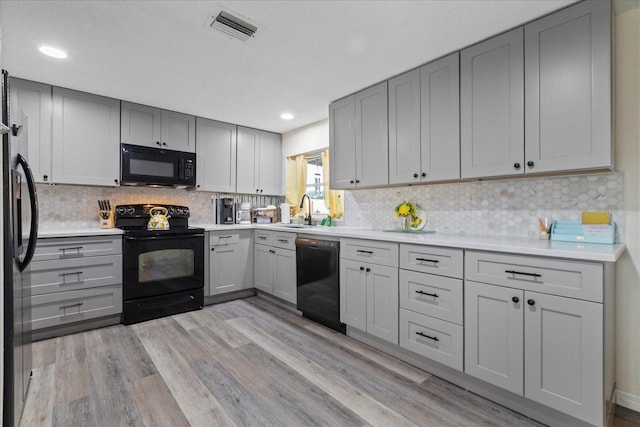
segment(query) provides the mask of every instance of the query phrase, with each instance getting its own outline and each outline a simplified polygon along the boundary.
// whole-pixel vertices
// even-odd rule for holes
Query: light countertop
[[[123,235],[123,230],[116,228],[105,229],[84,227],[78,227],[76,228],[63,228],[57,229],[53,228],[41,229],[38,232],[38,238],[74,237],[100,236],[109,235]]]
[[[207,231],[215,231],[252,228],[259,229],[284,231],[307,235],[318,236],[355,238],[413,244],[460,248],[470,250],[478,250],[542,256],[589,261],[616,262],[624,252],[626,247],[624,243],[610,244],[579,243],[500,236],[435,233],[424,234],[389,232],[364,228],[340,226],[336,227],[323,227],[317,226],[301,228],[277,224],[269,225],[258,224],[241,225],[198,224],[193,226],[203,227]]]

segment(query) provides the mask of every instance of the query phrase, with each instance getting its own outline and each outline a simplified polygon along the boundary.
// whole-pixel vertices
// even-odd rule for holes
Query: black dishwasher
[[[296,243],[297,289],[297,309],[302,312],[303,316],[344,334],[346,330],[346,325],[340,322],[339,254],[339,241],[323,240],[306,237],[297,237]]]

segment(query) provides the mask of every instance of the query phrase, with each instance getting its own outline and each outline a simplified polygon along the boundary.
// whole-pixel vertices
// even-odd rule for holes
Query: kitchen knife
[[[111,209],[110,202],[107,198],[106,202],[106,206],[108,211],[112,210]]]

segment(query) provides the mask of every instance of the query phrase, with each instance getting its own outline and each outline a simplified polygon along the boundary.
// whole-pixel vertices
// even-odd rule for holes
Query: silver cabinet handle
[[[278,241],[283,243],[287,243],[290,241],[286,239],[278,239]]]
[[[70,251],[75,250],[79,254],[81,249],[83,249],[83,246],[79,246],[75,247],[72,247],[60,248],[57,250],[62,251],[63,255],[66,254],[66,251]]]
[[[79,307],[83,305],[83,302],[78,302],[78,303],[67,305],[60,306],[60,309],[64,309],[76,307]]]
[[[84,273],[81,271],[77,271],[75,272],[60,273],[59,277],[60,276],[62,277],[63,283],[69,283],[66,281],[66,277],[68,276],[77,275],[76,282],[82,281],[81,280],[80,275]]]

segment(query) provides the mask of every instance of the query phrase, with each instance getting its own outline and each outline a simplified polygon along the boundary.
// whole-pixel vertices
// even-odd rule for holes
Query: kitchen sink
[[[315,227],[314,225],[302,224],[296,224],[290,223],[292,224],[276,223],[278,224],[274,224],[274,225],[282,227],[291,228],[311,228]]]

